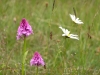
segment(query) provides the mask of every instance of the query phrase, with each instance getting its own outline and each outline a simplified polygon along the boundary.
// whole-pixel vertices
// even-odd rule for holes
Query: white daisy
[[[64,36],[68,38],[76,39],[79,40],[78,35],[70,34],[70,31],[66,30],[68,29],[62,28],[61,26],[59,27],[63,32],[62,36]]]
[[[82,24],[84,23],[80,20],[78,19],[80,18],[76,18],[75,15],[73,15],[69,14],[73,22],[75,22],[77,24]]]

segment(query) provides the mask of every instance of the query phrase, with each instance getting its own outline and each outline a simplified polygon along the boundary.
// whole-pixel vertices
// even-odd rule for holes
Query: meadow
[[[18,26],[19,26],[22,19],[22,18],[26,18],[29,23],[32,27],[33,31],[34,34],[30,35],[26,40],[27,40],[27,47],[28,53],[26,58],[26,62],[25,67],[26,65],[26,75],[35,75],[36,73],[36,67],[34,66],[30,66],[30,61],[35,51],[38,51],[41,55],[44,60],[46,65],[46,69],[42,66],[39,67],[39,74],[37,75],[100,75],[100,24],[100,0],[0,0],[0,75],[21,75],[22,50],[23,44],[23,39],[17,40],[16,38]],[[71,31],[71,33],[76,34],[78,35],[79,39],[79,40],[68,38],[63,37],[62,34],[63,33],[59,27],[60,26],[61,26]],[[85,24],[79,25],[75,25],[77,24],[73,23],[69,15],[70,14],[76,14],[76,16],[80,18],[84,23]]]

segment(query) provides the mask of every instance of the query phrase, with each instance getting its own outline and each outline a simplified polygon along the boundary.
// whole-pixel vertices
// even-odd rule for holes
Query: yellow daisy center
[[[70,34],[68,34],[68,37],[70,37]]]

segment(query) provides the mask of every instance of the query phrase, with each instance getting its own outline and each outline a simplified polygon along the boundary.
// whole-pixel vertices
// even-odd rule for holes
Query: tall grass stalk
[[[53,0],[52,9],[51,14],[50,12],[50,16],[49,27],[49,37],[51,40],[52,36],[51,25],[51,24],[53,12],[55,4],[55,0]],[[48,47],[49,47],[50,42],[48,42]],[[50,37],[50,35],[51,35],[51,36]],[[48,48],[48,49],[49,49],[50,48]]]

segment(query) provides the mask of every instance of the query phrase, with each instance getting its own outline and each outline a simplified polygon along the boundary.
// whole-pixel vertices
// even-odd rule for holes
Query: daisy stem
[[[54,61],[54,65],[53,65],[55,68],[56,61],[58,57],[58,54],[59,56],[61,52],[62,52],[59,47],[57,42],[58,51],[57,55],[55,57]]]
[[[24,36],[24,41],[22,53],[22,75],[25,75],[25,60],[24,55],[26,51],[26,38]]]
[[[54,66],[55,66],[57,58],[58,58],[58,55],[62,52],[60,51],[59,50],[55,58],[54,62]]]
[[[37,65],[36,74],[37,75],[38,75],[38,67]]]
[[[68,46],[66,42],[67,42],[67,38],[65,36],[64,47],[66,49],[67,49],[66,46]]]

